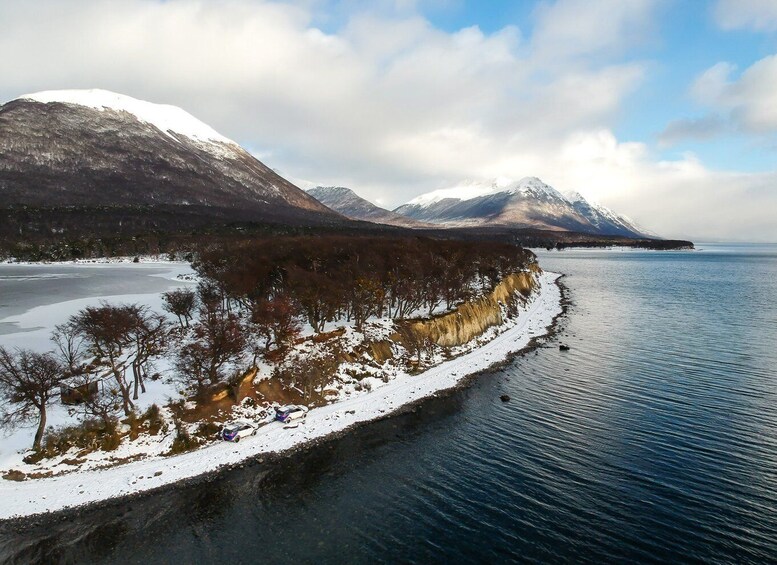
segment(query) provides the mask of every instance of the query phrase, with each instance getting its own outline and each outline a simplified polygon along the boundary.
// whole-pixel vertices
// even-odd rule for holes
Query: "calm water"
[[[572,561],[765,563],[777,561],[777,246],[703,246],[706,251],[673,253],[577,251],[540,255],[543,267],[565,273],[573,305],[557,339],[502,370],[481,376],[470,388],[426,404],[422,410],[376,423],[277,464],[256,464],[227,473],[214,482],[81,513],[75,519],[18,530],[0,525],[0,560],[122,563],[295,562],[314,563]],[[558,340],[572,345],[569,352],[558,351]],[[498,400],[505,392],[513,398],[507,405]]]
[[[177,273],[188,273],[192,270],[179,263],[165,264],[119,264],[73,265],[69,264],[53,265],[30,265],[0,264],[0,319],[9,316],[19,314],[31,308],[64,301],[82,298],[143,293],[162,292],[176,285],[171,280]]]

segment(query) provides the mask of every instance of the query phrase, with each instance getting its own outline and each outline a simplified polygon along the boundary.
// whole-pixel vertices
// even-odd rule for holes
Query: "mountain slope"
[[[351,219],[404,227],[417,228],[430,227],[431,224],[420,222],[379,207],[359,196],[351,189],[343,187],[330,187],[318,186],[306,192],[328,207]]]
[[[631,220],[623,215],[619,215],[608,208],[598,204],[588,202],[583,196],[576,192],[566,194],[567,199],[571,202],[573,207],[580,215],[584,217],[595,227],[598,232],[608,235],[621,235],[629,237],[650,235],[645,230],[638,226]]]
[[[642,236],[641,232],[632,223],[603,207],[590,204],[578,194],[574,202],[536,177],[527,177],[515,182],[500,179],[486,182],[467,182],[453,187],[424,194],[397,208],[394,212],[416,220],[454,227],[501,226],[584,232],[606,235]]]
[[[41,208],[106,207],[113,209],[156,209],[175,210],[244,220],[313,223],[340,222],[341,217],[274,172],[239,146],[179,108],[154,104],[101,90],[53,91],[24,96],[0,107],[0,208],[35,207]]]

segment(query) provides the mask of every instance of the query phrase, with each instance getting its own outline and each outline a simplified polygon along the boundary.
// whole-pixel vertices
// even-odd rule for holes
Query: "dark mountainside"
[[[377,206],[356,194],[353,190],[343,187],[330,187],[318,186],[306,192],[328,207],[351,219],[395,226],[414,228],[425,228],[434,227],[432,224],[421,222],[390,211]]]
[[[70,103],[44,103],[22,99],[0,106],[0,193],[3,216],[13,216],[24,210],[25,223],[16,222],[16,232],[74,229],[71,225],[55,225],[61,210],[67,210],[69,215],[89,222],[99,229],[104,218],[121,230],[121,217],[126,212],[132,229],[173,229],[202,225],[207,218],[308,225],[334,225],[342,223],[344,219],[271,170],[236,144],[195,139],[173,132],[165,132],[125,111],[110,109],[99,110]],[[164,225],[173,214],[173,226]],[[142,221],[135,217],[141,209]]]

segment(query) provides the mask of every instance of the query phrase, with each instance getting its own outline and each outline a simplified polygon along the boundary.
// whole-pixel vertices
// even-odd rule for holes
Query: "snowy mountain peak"
[[[323,204],[345,216],[357,220],[383,224],[394,225],[414,228],[429,227],[429,225],[405,217],[382,208],[363,198],[349,188],[338,186],[318,186],[308,190],[307,193]]]
[[[351,189],[346,187],[338,186],[326,186],[318,185],[320,186],[311,187],[305,191],[310,193],[313,192],[333,194],[344,196],[359,196]]]
[[[537,177],[529,176],[516,181],[502,178],[477,181],[468,180],[451,187],[424,194],[397,208],[395,212],[417,220],[439,224],[459,226],[496,225],[508,225],[598,233],[604,235],[641,236],[644,232],[631,221],[598,204],[589,203],[579,192],[563,194]]]
[[[537,197],[545,197],[557,200],[565,200],[564,196],[554,188],[548,185],[536,177],[524,177],[508,189],[509,193]]]
[[[237,145],[235,142],[223,136],[179,107],[148,102],[105,90],[97,89],[73,90],[46,91],[25,95],[18,99],[48,104],[55,102],[82,106],[102,111],[107,109],[131,114],[141,121],[152,125],[169,136],[175,139],[174,133],[200,141]]]
[[[465,180],[458,184],[451,187],[438,190],[423,194],[408,202],[408,205],[427,206],[446,199],[468,200],[489,194],[498,191],[497,179],[484,181]]]
[[[438,190],[420,195],[407,204],[426,207],[446,199],[453,199],[463,201],[471,200],[476,198],[504,193],[530,197],[557,200],[566,200],[562,194],[536,177],[525,177],[518,181],[502,177],[477,181],[473,180],[466,180],[452,187]]]
[[[562,193],[571,203],[582,202],[588,202],[579,192],[575,191],[570,191]]]

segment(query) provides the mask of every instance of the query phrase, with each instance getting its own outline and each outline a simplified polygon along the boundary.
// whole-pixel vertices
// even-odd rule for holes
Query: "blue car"
[[[309,409],[305,406],[297,405],[288,405],[286,406],[276,407],[275,410],[276,414],[275,419],[284,423],[288,423],[294,420],[306,418]]]
[[[221,438],[225,441],[239,442],[242,436],[243,437],[251,435],[256,435],[257,431],[255,425],[246,421],[238,421],[226,424],[220,433]]]

